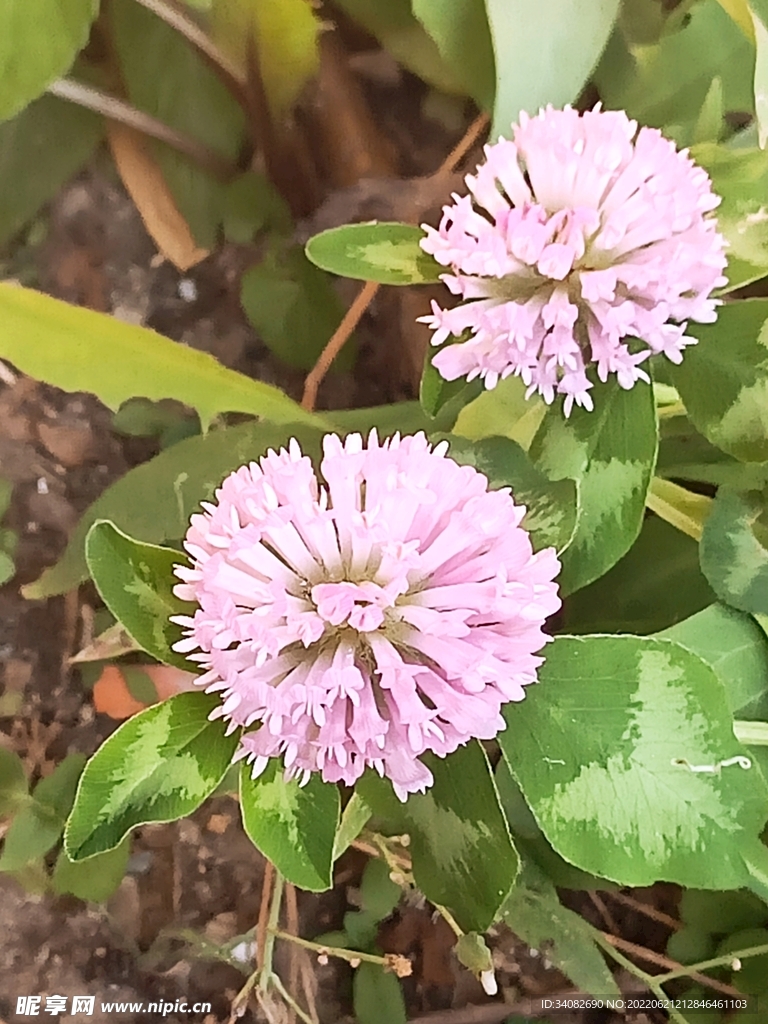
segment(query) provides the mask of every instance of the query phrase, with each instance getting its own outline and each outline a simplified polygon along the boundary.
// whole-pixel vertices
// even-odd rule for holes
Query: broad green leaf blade
[[[511,376],[498,382],[495,388],[489,390],[482,388],[476,397],[462,408],[458,415],[454,429],[455,433],[472,440],[479,440],[484,437],[501,435],[516,441],[527,451],[530,446],[531,440],[546,414],[547,407],[543,400],[525,399],[526,388],[520,377]]]
[[[573,890],[594,890],[609,891],[616,887],[614,883],[578,868],[566,861],[552,846],[545,837],[531,811],[516,780],[512,775],[507,762],[502,758],[497,765],[494,774],[501,805],[509,825],[513,840],[519,851],[522,863],[530,862],[540,869],[555,886]]]
[[[692,652],[712,667],[725,689],[731,712],[737,717],[743,718],[747,709],[751,712],[762,704],[762,699],[768,686],[768,644],[764,633],[751,617],[723,604],[714,604],[658,634],[659,638],[669,639]]]
[[[13,818],[5,836],[2,855],[0,859],[0,871],[15,872],[46,854],[59,841],[75,796],[75,790],[85,764],[85,757],[78,753],[67,756],[56,768],[53,773],[40,781],[35,788],[33,797]]]
[[[243,275],[241,283],[241,303],[249,320],[271,351],[288,364],[303,369],[311,369],[342,320],[344,308],[332,285],[332,279],[309,261],[300,247],[290,247],[283,251],[271,250],[261,262],[249,268]],[[354,344],[351,338],[332,365],[337,369],[349,369],[353,360]]]
[[[760,462],[768,461],[768,299],[751,299],[727,304],[720,309],[716,324],[695,326],[692,331],[699,343],[687,349],[681,364],[673,368],[672,377],[693,423],[713,444],[741,460]]]
[[[546,950],[547,958],[581,990],[592,995],[621,995],[600,950],[594,942],[592,928],[577,914],[561,904],[554,886],[544,873],[531,862],[524,861],[520,876],[510,893],[501,911],[504,920],[514,933],[531,947]]]
[[[714,484],[718,486],[724,484],[742,488],[748,488],[761,485],[767,474],[760,463],[743,463],[713,445],[693,427],[688,417],[684,415],[661,420],[659,455],[656,466],[656,475],[666,479]]]
[[[491,135],[508,137],[511,124],[517,122],[521,111],[534,115],[542,107],[550,103],[559,108],[577,98],[606,44],[619,8],[619,0],[594,0],[587,4],[576,4],[569,0],[486,0],[486,7],[496,58],[496,95]]]
[[[11,120],[0,124],[0,246],[4,244],[37,213],[41,206],[55,195],[61,186],[85,164],[103,136],[103,125],[99,117],[71,103],[44,95]],[[50,159],[52,153],[56,153],[56,159]]]
[[[723,199],[716,211],[718,229],[728,241],[726,275],[729,282],[722,291],[731,291],[768,275],[768,219],[765,215],[765,201],[768,194],[768,151],[753,148],[732,149],[722,145],[705,144],[694,147],[691,154],[710,176],[714,192]],[[698,325],[691,325],[692,334],[697,335]]]
[[[488,110],[492,109],[495,90],[495,64],[493,47],[483,0],[412,0],[413,13],[435,42],[441,55],[447,64],[461,80],[467,93],[474,99],[480,108]]]
[[[112,317],[54,299],[33,290],[8,284],[0,284],[0,317],[4,326],[0,340],[0,355],[31,376],[68,391],[84,391],[96,394],[113,411],[129,398],[144,397],[154,400],[171,397],[198,410],[204,430],[220,412],[242,412],[284,423],[320,424],[323,420],[307,412],[277,388],[258,382],[221,365],[210,355],[187,347],[143,327],[124,323]]]
[[[381,966],[369,963],[363,963],[356,969],[353,980],[353,1006],[358,1024],[406,1024],[406,1008],[399,980],[393,973],[385,972]]]
[[[244,134],[245,124],[242,110],[216,75],[182,36],[162,20],[133,0],[111,0],[109,7],[110,27],[128,97],[132,104],[180,132],[199,140],[235,166]],[[226,205],[226,187],[177,151],[156,142],[153,152],[171,191],[198,244],[205,249],[214,248]]]
[[[389,785],[370,772],[359,781],[357,788],[376,816],[384,819],[388,827],[410,833],[415,882],[432,902],[447,906],[464,931],[484,931],[492,922],[518,873],[519,859],[498,801],[498,796],[485,753],[478,743],[472,741],[444,759],[426,755],[422,758],[434,775],[434,785],[424,794],[411,795],[405,804],[400,804]]]
[[[569,633],[613,633],[652,634],[673,625],[703,609],[716,599],[700,568],[698,543],[655,515],[645,518],[640,535],[627,554],[603,576],[571,596],[563,608],[562,631]]]
[[[86,511],[79,522],[60,561],[24,590],[25,597],[36,599],[67,591],[88,577],[84,546],[87,532],[96,521],[105,519],[130,536],[148,543],[162,543],[181,539],[187,531],[190,516],[202,500],[211,500],[224,477],[241,466],[264,455],[269,448],[281,448],[292,436],[298,439],[304,452],[314,456],[319,452],[321,434],[303,426],[279,427],[268,423],[248,423],[187,439],[167,449],[151,460],[134,468],[104,492]]]
[[[754,47],[716,0],[703,0],[692,7],[681,30],[664,33],[659,42],[627,48],[620,33],[614,33],[594,77],[604,103],[609,108],[626,110],[629,116],[654,127],[685,126],[695,124],[713,80],[718,76],[722,81],[724,110],[751,112],[753,108]]]
[[[285,201],[265,175],[254,171],[246,171],[226,187],[223,228],[226,240],[238,244],[250,244],[260,231],[272,230],[278,236],[289,236],[292,231],[291,213]]]
[[[658,437],[655,407],[651,388],[641,383],[626,391],[613,381],[592,389],[595,407],[593,413],[575,407],[569,419],[564,418],[559,403],[549,409],[533,441],[529,454],[537,468],[551,480],[574,479],[578,482],[579,517],[574,537],[563,556],[563,568],[559,581],[563,594],[572,593],[601,576],[629,550],[640,532],[644,517],[645,501],[655,465]]]
[[[130,854],[130,842],[127,837],[118,847],[84,861],[74,862],[69,860],[64,849],[59,853],[52,878],[53,890],[59,894],[71,894],[81,899],[96,902],[106,901],[120,884],[125,874]]]
[[[340,276],[394,285],[430,283],[438,281],[445,269],[419,247],[419,240],[425,236],[420,228],[406,224],[371,221],[367,223],[346,225],[321,232],[310,239],[306,245],[306,253],[309,259],[320,268]]]
[[[33,801],[15,814],[5,834],[2,855],[0,855],[0,872],[17,872],[32,862],[46,855],[56,844],[60,838],[64,828],[64,819],[45,810]]]
[[[18,112],[31,101],[41,95],[50,84],[69,70],[79,52],[86,44],[91,26],[99,7],[99,0],[37,0],[36,4],[25,0],[5,0],[0,17],[0,120],[6,120]]]
[[[281,762],[273,757],[264,772],[256,779],[251,778],[251,767],[243,761],[240,774],[240,800],[245,831],[256,846],[290,882],[304,889],[317,892],[331,888],[334,839],[339,821],[340,801],[338,787],[322,781],[317,773],[313,773],[305,786],[300,786],[296,779],[285,780]]]
[[[117,847],[132,829],[142,824],[174,821],[191,813],[215,790],[230,764],[239,740],[239,732],[226,736],[221,720],[210,721],[208,715],[221,704],[218,696],[201,693],[181,693],[134,716],[117,729],[102,745],[89,761],[80,779],[74,806],[65,829],[65,849],[70,860],[80,861]]]
[[[670,641],[653,638],[596,636],[580,638],[559,637],[547,648],[545,664],[539,669],[539,685],[529,690],[523,703],[506,706],[507,729],[497,739],[539,824],[552,845],[567,861],[624,885],[643,886],[661,879],[704,888],[736,888],[747,883],[740,846],[760,834],[768,814],[768,789],[754,761],[734,762],[745,751],[734,738],[726,695],[713,670],[693,654]]]
[[[711,586],[720,599],[740,610],[752,613],[768,614],[768,490],[739,492],[721,488],[713,504],[712,511],[705,524],[700,547],[701,567]]]
[[[332,410],[323,414],[332,429],[343,435],[353,432],[360,432],[366,436],[374,426],[380,437],[388,437],[395,433],[410,434],[422,430],[426,432],[435,429],[435,421],[425,415],[419,403],[414,401],[409,401],[380,406],[343,410]]]
[[[194,606],[175,597],[172,589],[177,580],[173,573],[174,566],[186,563],[186,556],[174,550],[137,541],[117,529],[111,522],[102,520],[94,524],[86,539],[86,559],[90,573],[102,598],[110,611],[142,649],[160,661],[193,672],[194,664],[172,650],[172,645],[182,638],[182,628],[170,621],[170,615],[191,614]]]
[[[447,435],[450,443],[449,454],[456,462],[471,465],[488,478],[491,490],[510,486],[516,504],[526,505],[527,511],[521,525],[530,533],[535,551],[552,546],[561,551],[568,546],[576,531],[578,511],[576,485],[574,481],[565,479],[554,481],[549,480],[531,463],[523,449],[513,441],[503,437],[489,437],[473,443],[461,438]]]

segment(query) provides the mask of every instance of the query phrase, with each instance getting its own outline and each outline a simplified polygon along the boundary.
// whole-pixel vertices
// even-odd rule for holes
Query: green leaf
[[[252,841],[289,881],[304,889],[317,892],[329,889],[332,885],[332,858],[335,834],[339,821],[340,801],[337,787],[322,781],[315,772],[304,787],[295,779],[285,780],[282,764],[272,757],[263,773],[253,780],[250,767],[245,761],[241,766],[240,781],[240,800],[245,831]]]
[[[722,291],[731,291],[768,275],[768,217],[766,213],[765,199],[768,194],[768,151],[754,148],[736,149],[710,143],[696,146],[692,151],[694,158],[709,174],[714,192],[723,199],[716,211],[718,228],[728,242],[726,275],[729,282]],[[697,325],[691,328],[695,336],[698,330]]]
[[[768,912],[764,903],[748,892],[740,891],[723,892],[691,889],[686,889],[682,894],[679,908],[680,918],[685,924],[710,934],[728,934],[741,929],[764,926],[768,921]]]
[[[479,440],[487,436],[502,435],[516,441],[528,450],[533,435],[540,425],[547,408],[543,401],[525,399],[525,386],[519,377],[511,376],[498,382],[495,388],[488,390],[482,389],[476,398],[463,407],[457,417],[454,432],[471,440]],[[530,429],[520,432],[527,422]]]
[[[768,686],[768,644],[764,633],[751,617],[723,604],[714,604],[659,634],[659,638],[669,639],[689,650],[712,667],[726,691],[730,711],[742,719],[744,709],[751,709],[760,703]]]
[[[766,476],[764,468],[759,463],[743,463],[717,448],[693,428],[687,415],[660,420],[661,435],[658,458],[655,473],[664,479],[688,481],[718,485],[724,484],[743,489],[761,485]]]
[[[96,902],[106,901],[119,886],[125,874],[130,854],[130,842],[127,837],[120,845],[113,849],[90,858],[86,861],[72,862],[63,849],[58,856],[52,878],[53,890],[59,894],[71,894],[81,899]]]
[[[292,228],[290,211],[286,203],[265,175],[251,171],[247,171],[226,187],[223,220],[224,233],[227,241],[239,244],[247,244],[253,241],[256,234],[264,229],[273,229],[278,233],[285,235],[290,234]]]
[[[245,128],[243,112],[219,79],[181,35],[159,18],[132,0],[113,0],[109,7],[112,35],[129,100],[135,106],[175,129],[202,142],[224,158],[236,164]],[[198,244],[207,249],[214,248],[227,202],[225,187],[180,153],[156,142],[152,148],[165,179]]]
[[[215,790],[230,764],[239,740],[238,731],[226,737],[222,721],[209,721],[209,714],[221,705],[219,696],[201,693],[181,693],[141,712],[124,723],[104,742],[88,763],[80,780],[74,806],[65,829],[65,849],[70,860],[79,861],[117,847],[133,828],[147,823],[174,821],[191,813]]]
[[[483,390],[482,380],[476,379],[468,384],[464,378],[453,381],[446,381],[432,364],[432,352],[430,348],[426,354],[419,389],[419,403],[425,414],[433,420],[442,412],[444,414],[455,407],[459,416],[468,403],[472,403]]]
[[[449,455],[458,463],[471,465],[489,479],[490,490],[510,486],[515,502],[526,506],[527,511],[521,525],[530,532],[534,549],[539,550],[553,545],[559,552],[568,546],[576,529],[578,511],[576,485],[573,480],[550,481],[532,464],[521,447],[506,437],[488,437],[474,443],[448,434],[450,444]]]
[[[588,4],[575,4],[570,0],[485,0],[496,59],[497,86],[491,136],[509,135],[510,124],[518,121],[521,110],[533,114],[548,103],[561,107],[577,98],[608,40],[619,6],[619,0],[595,0]]]
[[[754,48],[716,0],[703,0],[691,8],[683,29],[665,32],[658,43],[626,48],[618,33],[614,34],[594,77],[601,96],[607,107],[626,110],[629,116],[656,127],[693,123],[697,119],[714,77],[722,80],[724,110],[751,112],[753,108]]]
[[[353,1007],[358,1024],[406,1024],[406,1008],[400,984],[396,976],[392,973],[386,972],[376,964],[362,963],[355,972],[353,980]]]
[[[297,437],[305,453],[315,456],[319,451],[321,434],[303,426],[279,427],[268,423],[251,422],[186,439],[167,449],[151,460],[134,468],[104,492],[86,511],[79,522],[60,561],[23,590],[27,598],[38,599],[67,591],[89,577],[84,550],[86,534],[96,521],[106,519],[129,536],[148,543],[161,543],[182,538],[188,529],[190,516],[202,500],[212,500],[215,491],[227,474],[265,454],[269,448],[285,445],[291,436]]]
[[[630,633],[643,635],[657,632],[701,610],[716,599],[700,569],[698,543],[654,515],[645,517],[639,537],[626,555],[603,576],[571,596],[564,605],[562,630],[569,633]]]
[[[414,877],[417,885],[432,902],[447,906],[465,931],[484,931],[491,923],[518,873],[519,861],[498,801],[498,797],[485,753],[478,743],[472,741],[444,759],[429,755],[422,758],[434,775],[434,785],[424,794],[412,794],[404,805],[399,803],[389,784],[369,771],[356,786],[366,803],[397,832],[410,832]]]
[[[84,391],[96,394],[110,409],[117,410],[127,399],[140,396],[155,400],[171,397],[198,410],[204,430],[220,412],[243,412],[277,421],[316,424],[323,420],[307,412],[277,388],[254,380],[221,365],[211,355],[187,347],[141,326],[124,323],[108,315],[77,307],[29,289],[0,283],[0,314],[4,326],[0,343],[0,358],[9,360],[22,372],[68,391]]]
[[[344,308],[331,283],[331,279],[308,260],[300,247],[293,247],[280,251],[273,248],[260,263],[249,268],[243,275],[241,283],[241,302],[247,317],[266,345],[285,363],[303,369],[311,369],[342,320]],[[332,365],[337,369],[349,369],[353,360],[354,342],[350,339]]]
[[[56,845],[64,829],[64,821],[33,802],[18,811],[13,818],[5,836],[2,854],[0,858],[0,872],[17,872],[32,862],[44,856]]]
[[[483,0],[412,0],[413,13],[435,42],[441,55],[446,63],[460,79],[466,91],[482,109],[490,110],[493,104],[495,88],[494,52]]]
[[[501,912],[505,922],[516,935],[531,947],[546,950],[546,957],[581,990],[592,995],[621,995],[618,988],[593,937],[593,930],[579,915],[563,906],[551,881],[532,863],[524,861],[520,876],[505,902]]]
[[[741,460],[760,462],[768,461],[768,299],[751,299],[727,304],[720,309],[717,322],[709,325],[696,325],[692,333],[699,339],[698,344],[687,349],[682,363],[672,369],[673,379],[693,423],[713,444]]]
[[[459,961],[479,978],[485,972],[494,970],[491,952],[486,943],[484,937],[476,932],[470,932],[459,936],[454,949],[455,955]]]
[[[213,0],[211,11],[214,38],[246,72],[252,57],[256,56],[265,94],[274,118],[283,118],[298,98],[308,80],[319,68],[318,36],[322,26],[311,4],[303,0]]]
[[[724,763],[745,752],[735,739],[725,693],[713,670],[696,656],[670,641],[653,638],[596,636],[583,638],[559,637],[547,648],[545,664],[539,669],[539,685],[529,690],[523,703],[506,706],[507,730],[499,734],[498,742],[542,830],[556,850],[571,863],[625,885],[644,886],[662,879],[704,888],[737,888],[748,883],[740,847],[760,834],[768,813],[768,790],[757,766]]]
[[[390,877],[390,869],[386,862],[380,859],[372,858],[367,863],[360,882],[360,903],[362,910],[368,912],[374,916],[377,921],[383,920],[389,916],[398,904],[402,895],[402,890]]]
[[[28,792],[28,782],[23,763],[18,755],[12,751],[0,746],[0,817],[10,815],[18,804],[26,800]]]
[[[768,491],[739,492],[721,488],[718,492],[710,514],[705,524],[700,547],[700,554],[702,570],[718,597],[734,607],[747,612],[768,614]]]
[[[465,87],[459,73],[444,61],[435,42],[414,15],[411,0],[387,0],[386,4],[378,0],[338,0],[338,5],[369,32],[377,38],[394,59],[434,86],[443,91],[461,93]]]
[[[342,812],[338,830],[334,839],[333,858],[334,863],[347,850],[351,844],[360,834],[372,815],[372,811],[357,792],[353,792]]]
[[[37,213],[41,206],[55,195],[63,184],[85,164],[103,136],[103,124],[97,116],[71,103],[49,96],[43,96],[9,121],[0,124],[0,246],[4,244]],[[56,159],[49,159],[52,153],[56,153]]]
[[[559,403],[549,408],[531,446],[529,454],[537,468],[551,480],[572,479],[577,480],[580,513],[574,537],[562,558],[563,567],[559,580],[562,593],[569,594],[600,577],[628,551],[640,532],[644,516],[645,502],[655,463],[658,440],[655,407],[651,388],[639,383],[628,392],[612,381],[593,388],[594,412],[575,407],[569,419],[564,419]]]
[[[188,659],[172,650],[172,645],[182,639],[182,628],[170,621],[170,615],[191,614],[194,606],[175,597],[172,589],[177,580],[173,573],[174,566],[186,562],[186,557],[175,550],[139,542],[120,531],[111,522],[102,520],[94,524],[86,539],[86,559],[91,576],[109,610],[141,648],[160,661],[189,671],[194,669]]]
[[[26,0],[4,0],[0,27],[0,120],[8,119],[44,92],[53,81],[66,73],[87,41],[91,26],[99,7],[98,0],[40,0],[32,5]]]
[[[35,788],[33,798],[15,815],[5,836],[3,851],[0,857],[0,871],[7,872],[17,871],[48,853],[59,840],[64,829],[66,819],[74,800],[76,787],[85,763],[85,757],[80,754],[69,754],[57,767],[51,775],[41,780]]]
[[[561,855],[555,851],[542,832],[515,779],[512,775],[507,762],[502,758],[497,765],[494,774],[501,805],[510,827],[514,843],[518,847],[522,862],[530,861],[543,871],[550,881],[558,887],[575,890],[592,890],[609,891],[616,887],[614,883],[582,870],[565,861]]]
[[[4,551],[0,550],[0,587],[14,576],[16,570],[13,558]]]
[[[421,430],[428,431],[436,429],[436,422],[425,414],[418,402],[410,401],[379,406],[345,410],[332,410],[323,414],[332,429],[344,435],[353,432],[359,432],[367,436],[370,430],[375,427],[381,438],[390,436],[398,431],[404,434],[412,434]]]
[[[420,228],[406,224],[371,221],[367,223],[345,225],[324,231],[310,238],[306,245],[306,254],[311,261],[322,269],[341,276],[393,285],[434,283],[445,270],[429,255],[420,248],[419,241],[425,235]]]

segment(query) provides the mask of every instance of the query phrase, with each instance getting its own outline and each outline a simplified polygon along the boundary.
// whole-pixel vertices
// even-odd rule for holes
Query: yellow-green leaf
[[[109,316],[56,300],[33,290],[0,283],[0,358],[9,360],[22,372],[68,391],[84,391],[96,394],[108,407],[116,410],[127,399],[140,396],[155,400],[171,397],[198,410],[204,430],[219,412],[243,412],[280,422],[318,424],[319,418],[307,412],[275,387],[256,381],[222,366],[211,355],[188,348],[143,327],[124,323]]]

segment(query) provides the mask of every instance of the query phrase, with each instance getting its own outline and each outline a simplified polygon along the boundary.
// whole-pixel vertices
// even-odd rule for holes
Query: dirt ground
[[[106,906],[25,891],[18,882],[0,874],[0,1024],[15,1022],[18,995],[95,995],[94,1024],[107,1020],[130,1024],[152,1018],[136,1012],[101,1013],[100,1002],[206,1002],[211,1010],[196,1016],[169,1012],[165,1021],[223,1022],[229,1019],[231,1002],[250,970],[246,935],[237,968],[214,954],[255,928],[265,864],[242,831],[233,799],[219,796],[186,821],[141,829],[135,834],[127,876]],[[116,434],[111,413],[90,396],[65,394],[4,369],[0,386],[0,475],[13,484],[12,502],[2,525],[18,534],[15,577],[0,590],[0,729],[37,778],[46,774],[70,751],[90,754],[117,723],[95,711],[86,679],[67,662],[82,640],[84,623],[98,602],[92,588],[43,602],[23,600],[18,590],[58,558],[80,514],[108,484],[158,450],[153,441]],[[44,240],[17,245],[5,272],[61,298],[151,326],[172,337],[211,352],[224,363],[300,396],[303,376],[281,365],[260,341],[239,310],[238,276],[255,254],[247,247],[227,245],[185,276],[156,259],[156,250],[131,202],[102,154],[61,192],[44,216]],[[439,1024],[492,1024],[515,1012],[535,1012],[540,996],[569,989],[565,978],[503,928],[492,936],[503,999],[490,1000],[453,955],[451,930],[422,903],[405,903],[385,925],[386,949],[412,956],[415,972],[404,984],[410,1020]],[[424,339],[410,326],[426,299],[403,293],[396,298],[382,292],[359,329],[360,356],[354,374],[329,376],[321,392],[321,405],[343,408],[413,398]],[[403,216],[403,209],[436,207],[455,183],[446,179],[442,198],[426,182],[385,179],[334,191],[299,234],[350,219]],[[354,907],[364,856],[352,850],[338,864],[335,889],[323,895],[300,895],[299,932],[307,938],[341,926],[344,911]],[[351,1020],[351,972],[346,965],[299,958],[284,969],[304,977],[322,1024]],[[453,127],[421,132],[420,162],[403,173],[424,175],[435,168],[467,124],[462,116]],[[662,948],[667,931],[614,906],[624,936]],[[594,1014],[576,1018],[557,1017],[560,1024],[610,1024],[611,1017]],[[601,926],[599,905],[579,895],[575,904]],[[393,111],[392,137],[413,129]],[[342,298],[348,303],[357,285],[341,284]],[[260,1020],[257,1011],[247,1011],[244,1021]]]

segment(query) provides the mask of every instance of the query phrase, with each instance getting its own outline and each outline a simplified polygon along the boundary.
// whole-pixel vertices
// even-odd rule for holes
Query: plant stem
[[[373,300],[380,288],[380,283],[367,281],[363,285],[339,326],[320,355],[315,365],[305,379],[304,390],[301,402],[302,407],[309,412],[314,411],[319,387],[326,375],[334,359],[339,353]],[[475,144],[490,122],[486,113],[481,113],[472,123],[461,140],[445,159],[436,173],[435,178],[448,174],[454,170]],[[148,0],[139,0],[145,4]]]
[[[440,914],[453,931],[457,938],[462,938],[465,934],[463,930],[456,921],[454,917],[446,907],[438,904],[434,904],[435,907]]]
[[[734,723],[734,732],[738,740],[745,745],[764,746],[768,745],[768,722],[760,721],[754,721],[736,720]]]
[[[273,938],[281,939],[290,942],[317,953],[342,959],[348,962],[363,961],[379,965],[385,968],[390,968],[390,960],[384,957],[368,953],[360,952],[342,947],[332,947],[298,937],[290,933],[275,929],[270,929]]]
[[[277,931],[284,887],[284,879],[281,873],[275,869],[275,880],[266,932],[259,985],[260,990],[265,992],[275,977],[272,966],[273,962],[275,939]]]
[[[291,1008],[304,1024],[317,1024],[300,1006],[293,998],[288,991],[277,974],[271,975],[271,982],[284,1000]]]
[[[162,142],[186,156],[220,181],[227,183],[239,173],[236,166],[193,137],[182,133],[120,99],[91,86],[69,78],[64,78],[53,82],[46,90],[52,95],[93,111],[109,119],[125,125]]]
[[[668,480],[653,476],[645,503],[648,508],[677,529],[699,542],[702,536],[704,523],[711,509],[713,499],[692,492]]]
[[[768,944],[762,944],[735,951],[722,956],[687,966],[683,966],[678,969],[670,971],[655,977],[656,982],[663,984],[681,977],[687,976],[693,972],[699,972],[723,966],[727,967],[732,965],[735,960],[741,960],[756,956],[768,954]]]
[[[611,945],[599,930],[595,929],[591,932],[595,941],[610,957],[639,979],[656,995],[659,1000],[666,1001],[668,998],[657,978],[649,974],[640,968]],[[690,1024],[674,1007],[669,1007],[670,1020],[674,1020],[679,1024]]]

